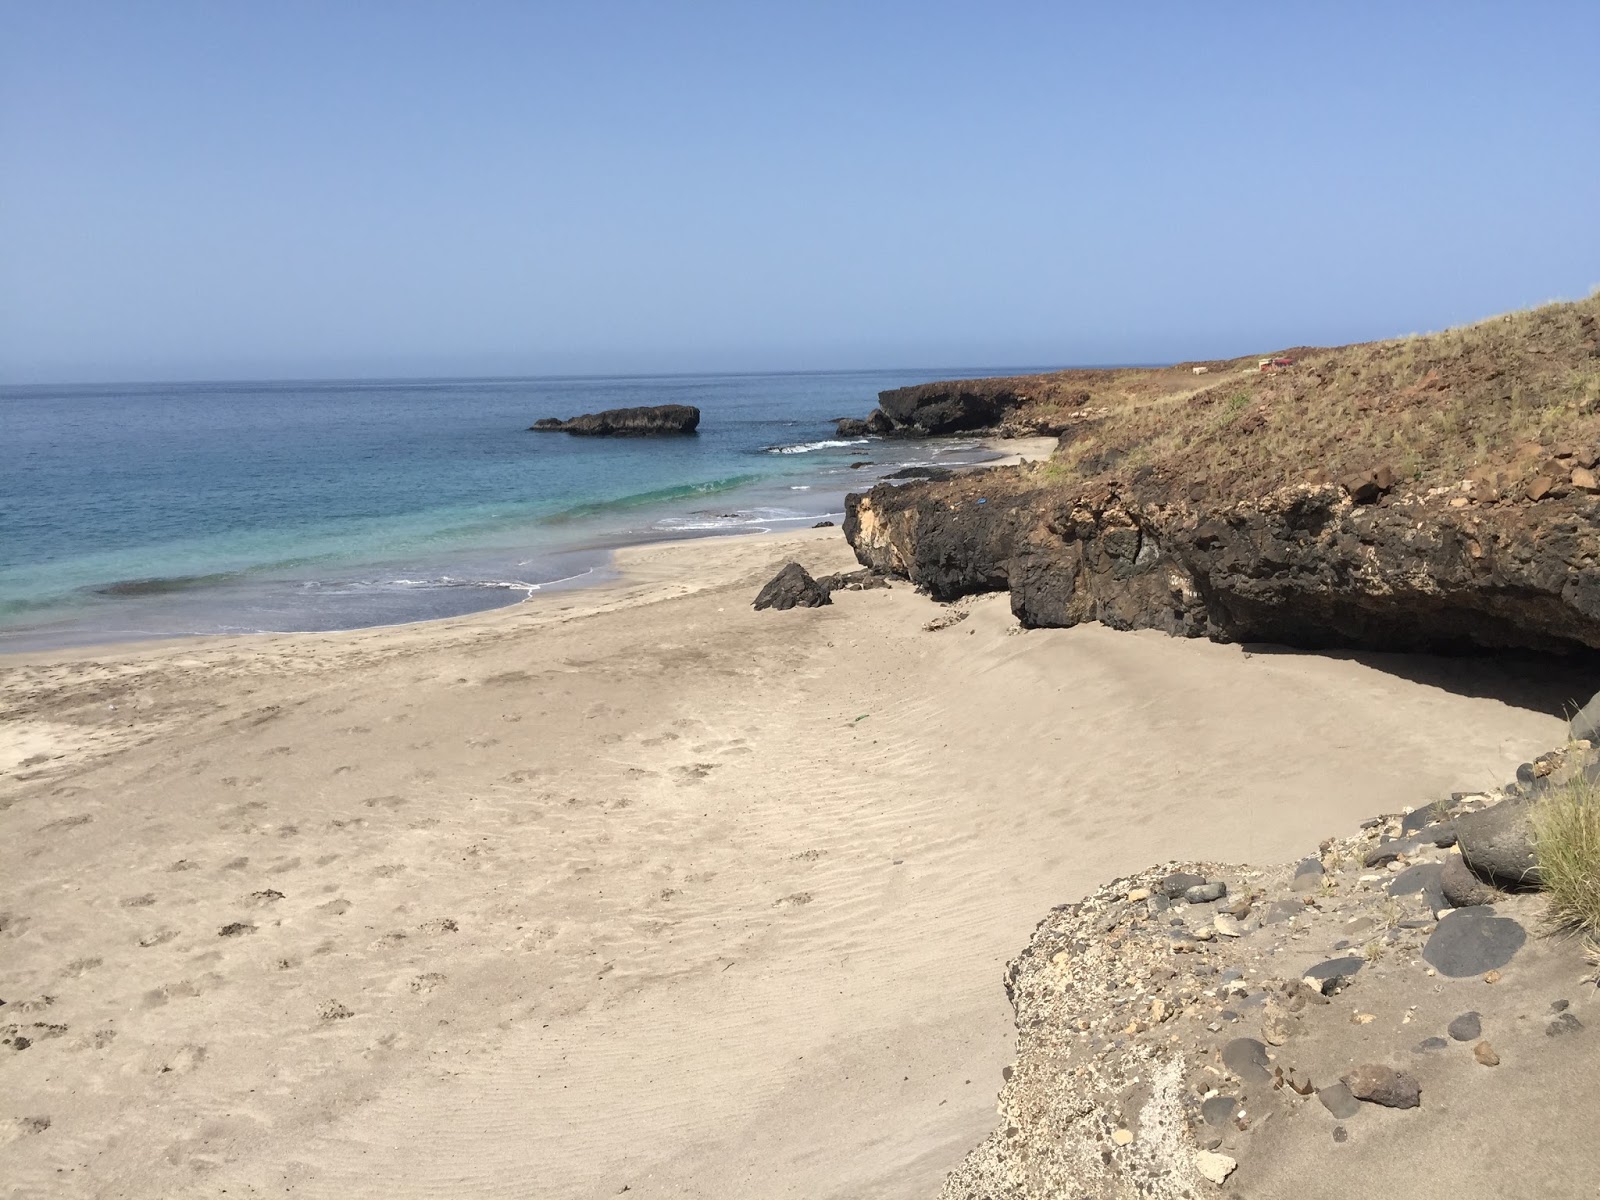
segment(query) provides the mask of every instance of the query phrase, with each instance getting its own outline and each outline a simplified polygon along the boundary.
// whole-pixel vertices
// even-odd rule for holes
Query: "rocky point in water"
[[[669,404],[612,409],[567,419],[547,418],[537,421],[529,430],[540,432],[559,432],[588,436],[667,436],[695,434],[699,423],[701,410],[694,406]]]

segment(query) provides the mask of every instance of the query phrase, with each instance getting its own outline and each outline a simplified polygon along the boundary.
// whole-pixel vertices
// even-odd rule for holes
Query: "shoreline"
[[[89,657],[155,646],[188,646],[218,640],[357,633],[463,621],[520,607],[538,597],[581,592],[605,586],[607,577],[581,583],[585,575],[613,576],[619,569],[618,560],[632,550],[653,546],[690,545],[729,538],[783,537],[810,529],[733,529],[626,531],[593,537],[560,552],[564,554],[593,554],[601,557],[580,575],[534,585],[525,596],[455,614],[323,630],[274,630],[186,633],[152,633],[146,636],[15,648],[0,647],[0,666],[76,653]],[[957,468],[958,472],[980,471],[1049,457],[1055,438],[1019,438],[984,437],[972,439],[982,452],[993,455],[991,459]],[[842,511],[770,521],[776,524],[842,519]]]
[[[1041,913],[1119,874],[1168,857],[1274,863],[1380,809],[1495,778],[1558,736],[1559,718],[1502,700],[1490,665],[1461,664],[1474,686],[1413,679],[1395,662],[1278,653],[1099,628],[1020,631],[1002,595],[940,608],[901,581],[811,610],[753,612],[754,591],[790,556],[821,572],[853,564],[837,529],[650,545],[620,551],[617,581],[462,618],[372,630],[212,639],[4,663],[5,724],[50,756],[0,778],[0,994],[30,1046],[8,1054],[8,1116],[49,1126],[6,1147],[19,1189],[90,1196],[121,1180],[129,1197],[279,1191],[344,1200],[436,1194],[666,1197],[725,1188],[738,1196],[926,1196],[994,1125],[994,1098],[1015,1043],[1001,972]]]

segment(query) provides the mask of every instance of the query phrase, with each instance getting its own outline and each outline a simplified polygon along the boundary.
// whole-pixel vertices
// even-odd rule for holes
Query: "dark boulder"
[[[695,434],[700,418],[700,410],[694,406],[670,404],[613,409],[580,416],[566,420],[551,418],[542,419],[530,427],[530,431],[559,432],[587,436],[669,436]]]
[[[865,420],[854,418],[838,418],[836,422],[836,437],[841,438],[857,438],[866,436],[868,432],[868,425]]]
[[[1446,977],[1460,978],[1483,974],[1507,965],[1526,942],[1526,930],[1510,917],[1497,916],[1491,907],[1476,906],[1457,909],[1441,919],[1421,951],[1424,959]]]
[[[932,383],[884,391],[879,394],[879,411],[895,433],[914,435],[944,434],[990,428],[998,424],[1004,413],[1020,404],[1024,398],[1010,386],[1001,382],[980,380]]]
[[[1455,818],[1455,833],[1462,857],[1475,874],[1504,888],[1516,889],[1537,886],[1538,869],[1532,841],[1531,814],[1534,802],[1528,797],[1517,796],[1508,798],[1488,808]]]
[[[1503,894],[1500,890],[1482,881],[1466,864],[1460,855],[1450,855],[1444,861],[1440,870],[1440,887],[1444,900],[1454,909],[1495,903]]]
[[[830,589],[820,584],[800,564],[791,562],[760,590],[754,602],[755,610],[773,609],[787,610],[797,607],[818,607],[831,603]]]

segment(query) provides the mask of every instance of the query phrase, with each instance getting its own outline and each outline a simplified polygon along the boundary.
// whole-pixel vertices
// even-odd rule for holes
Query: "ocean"
[[[0,652],[181,635],[358,628],[456,615],[519,601],[534,592],[604,579],[611,548],[650,540],[801,527],[841,516],[843,496],[904,465],[982,461],[976,442],[838,440],[831,419],[870,412],[879,390],[936,379],[1001,373],[941,370],[639,377],[30,386],[0,387]],[[526,431],[538,418],[665,402],[698,405],[703,413],[698,436],[662,439],[596,439]]]

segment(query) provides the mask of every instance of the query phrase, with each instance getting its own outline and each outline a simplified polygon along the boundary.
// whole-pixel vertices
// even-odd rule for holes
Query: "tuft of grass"
[[[1537,803],[1531,817],[1534,847],[1539,867],[1540,886],[1548,898],[1551,917],[1560,925],[1592,935],[1600,932],[1600,787],[1581,776],[1564,785],[1550,790]]]

